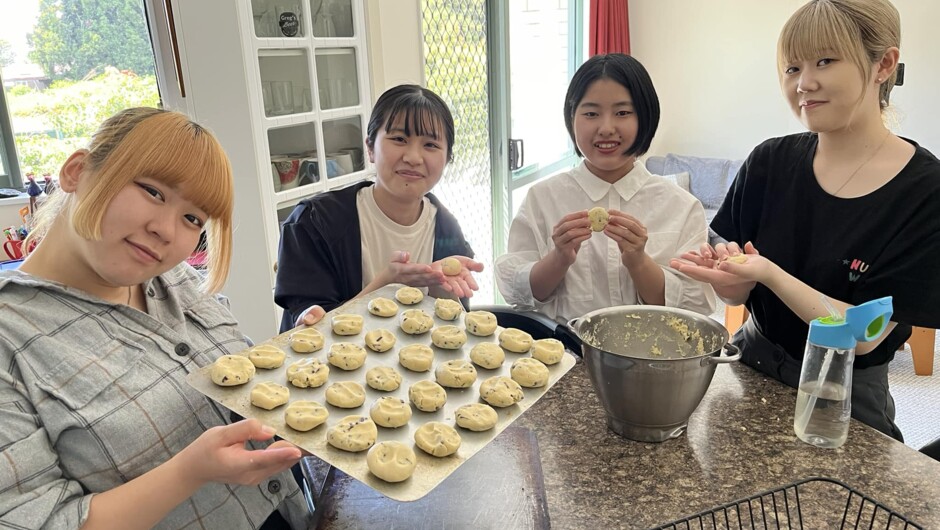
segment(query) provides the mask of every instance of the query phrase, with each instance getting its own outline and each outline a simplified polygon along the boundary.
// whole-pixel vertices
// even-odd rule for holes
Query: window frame
[[[15,189],[20,191],[24,190],[22,175],[19,165],[10,115],[3,86],[2,73],[0,73],[0,164],[0,187]]]

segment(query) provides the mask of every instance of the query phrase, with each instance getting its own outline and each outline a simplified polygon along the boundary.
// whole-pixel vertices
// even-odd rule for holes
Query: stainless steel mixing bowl
[[[567,324],[581,340],[584,361],[596,392],[606,411],[609,429],[630,439],[647,442],[661,442],[681,435],[685,430],[690,416],[702,400],[710,384],[717,364],[737,361],[741,355],[737,348],[728,343],[729,334],[721,324],[708,317],[686,310],[656,306],[619,306],[594,311]],[[723,350],[732,354],[722,356]]]

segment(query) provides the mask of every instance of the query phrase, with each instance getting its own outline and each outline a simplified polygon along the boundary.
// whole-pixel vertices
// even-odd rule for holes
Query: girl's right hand
[[[302,455],[299,448],[285,443],[277,443],[265,449],[254,450],[245,447],[248,440],[263,441],[272,438],[275,433],[274,429],[263,425],[256,419],[246,419],[230,425],[213,427],[207,430],[189,445],[172,458],[177,464],[183,479],[198,486],[211,482],[244,485],[257,485],[273,475],[289,469],[300,460]]]
[[[400,283],[414,287],[428,287],[440,285],[445,281],[444,275],[440,268],[436,270],[430,264],[410,263],[410,253],[406,251],[396,251],[392,256],[389,265],[384,272],[386,281],[383,285],[394,283]]]
[[[565,265],[569,266],[574,263],[582,243],[591,238],[593,232],[590,227],[590,221],[587,210],[577,211],[563,217],[553,228],[552,239],[555,246],[555,251]]]

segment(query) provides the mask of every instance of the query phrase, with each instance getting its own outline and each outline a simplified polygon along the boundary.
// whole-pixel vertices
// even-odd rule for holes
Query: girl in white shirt
[[[679,307],[709,315],[715,307],[712,288],[669,268],[669,259],[707,243],[707,228],[704,210],[699,201],[676,185],[650,173],[636,158],[647,151],[658,126],[660,112],[658,98],[647,70],[635,59],[622,53],[593,56],[578,69],[569,86],[564,104],[565,122],[578,154],[585,158],[579,166],[538,183],[530,189],[511,226],[507,253],[495,260],[497,285],[508,303],[523,309],[535,309],[562,322],[600,308],[628,304],[651,304]],[[607,209],[610,221],[600,234],[592,232],[587,210],[598,206]]]

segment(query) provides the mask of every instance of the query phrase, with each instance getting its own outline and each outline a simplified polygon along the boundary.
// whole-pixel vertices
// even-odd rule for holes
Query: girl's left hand
[[[443,282],[439,285],[442,289],[455,295],[459,298],[467,298],[472,297],[474,291],[479,289],[478,285],[473,277],[472,272],[482,272],[484,267],[482,263],[477,262],[472,259],[465,256],[456,255],[451,257],[457,259],[461,265],[461,269],[458,274],[451,276],[443,274],[442,265],[443,259],[430,264],[433,271],[440,272],[443,276]]]
[[[608,210],[609,221],[604,233],[616,242],[621,253],[621,262],[629,269],[642,262],[645,255],[645,246],[648,240],[648,233],[646,227],[636,218],[620,211],[612,209]]]

